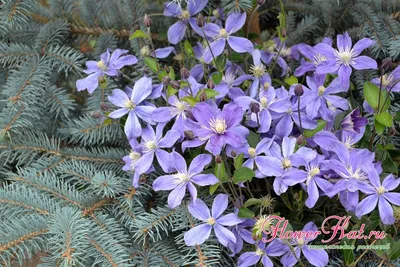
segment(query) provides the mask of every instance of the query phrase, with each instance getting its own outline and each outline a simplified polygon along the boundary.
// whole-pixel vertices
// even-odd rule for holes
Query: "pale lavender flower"
[[[231,242],[236,243],[236,239],[233,233],[224,226],[233,226],[245,221],[239,218],[236,214],[232,213],[222,216],[221,216],[228,206],[228,195],[224,194],[218,194],[214,199],[211,212],[207,206],[202,200],[198,199],[193,203],[189,204],[188,208],[191,215],[205,223],[196,226],[184,234],[184,239],[187,246],[199,245],[205,242],[209,237],[213,228],[218,241],[225,247]]]
[[[140,136],[142,132],[142,129],[138,117],[144,121],[148,123],[152,123],[151,116],[152,118],[152,113],[155,109],[155,107],[148,105],[144,105],[143,101],[150,96],[153,90],[151,79],[146,77],[143,77],[136,82],[133,89],[130,97],[123,91],[119,89],[115,89],[112,93],[108,98],[109,101],[118,107],[121,108],[112,112],[108,115],[111,118],[119,118],[123,116],[128,113],[127,120],[125,124],[125,132],[128,138],[131,139]]]
[[[247,229],[249,228],[252,229],[254,225],[255,221],[252,219],[244,219],[246,220],[241,223],[240,223],[235,226],[233,226],[231,230],[234,235],[236,239],[236,243],[232,242],[228,244],[228,248],[232,251],[232,254],[229,256],[233,256],[241,251],[242,251],[243,247],[244,241],[250,244],[254,244],[255,242],[252,235],[251,231]],[[235,207],[235,214],[238,214],[239,210],[239,209]]]
[[[373,45],[376,42],[368,38],[364,38],[360,40],[352,47],[352,42],[350,37],[346,31],[345,34],[337,36],[337,50],[326,44],[319,44],[324,54],[327,58],[323,64],[318,65],[315,73],[324,74],[328,73],[333,74],[337,73],[341,82],[341,86],[347,90],[350,85],[350,76],[352,72],[352,67],[357,70],[372,69],[377,69],[377,65],[376,61],[369,57],[360,55],[363,50]]]
[[[236,12],[229,15],[227,19],[225,24],[225,28],[222,28],[216,24],[208,23],[204,28],[206,35],[214,39],[214,41],[209,45],[211,46],[206,48],[204,56],[204,62],[209,63],[213,60],[213,56],[216,57],[222,54],[224,50],[227,41],[232,49],[238,53],[246,53],[244,52],[252,53],[254,49],[253,44],[248,39],[241,37],[231,36],[235,33],[241,29],[245,23],[246,19],[246,13],[241,13]]]
[[[257,247],[256,251],[252,252],[245,252],[241,254],[238,260],[238,267],[246,267],[255,265],[261,260],[262,265],[265,267],[274,267],[273,263],[268,256],[269,256],[268,252],[267,251],[266,244],[262,242],[257,243]]]
[[[179,5],[171,2],[166,2],[164,5],[165,9],[164,10],[164,15],[168,17],[175,17],[180,19],[168,29],[168,39],[170,43],[175,44],[179,43],[184,37],[187,29],[188,22],[195,32],[201,36],[203,36],[202,30],[197,26],[195,15],[204,9],[208,2],[208,0],[189,0],[187,6],[187,10],[182,9]]]
[[[119,70],[125,66],[132,65],[136,64],[138,60],[135,56],[131,55],[124,55],[129,51],[127,50],[116,49],[110,56],[110,51],[108,48],[105,53],[101,54],[100,58],[101,60],[97,62],[95,61],[90,61],[86,62],[87,69],[82,71],[89,75],[86,78],[77,80],[76,85],[78,91],[81,91],[87,89],[91,95],[97,87],[99,83],[99,79],[105,75],[112,76],[119,76]]]
[[[216,87],[213,89],[219,93],[216,97],[217,100],[222,100],[227,94],[231,100],[235,100],[237,97],[245,95],[243,91],[240,86],[243,82],[252,78],[250,75],[241,75],[242,70],[234,64],[230,64],[226,69],[221,81],[220,84],[214,86]]]
[[[263,52],[262,54],[262,58],[265,64],[269,64],[274,60],[276,60],[276,63],[282,68],[282,72],[281,76],[282,76],[286,75],[288,68],[288,66],[284,58],[284,57],[289,58],[294,58],[298,57],[298,53],[297,48],[296,46],[291,47],[287,47],[286,44],[281,42],[279,38],[274,38],[273,41],[272,45],[268,47],[267,51]]]
[[[400,207],[400,193],[392,192],[388,192],[394,190],[398,187],[400,183],[400,179],[395,179],[392,173],[386,177],[381,184],[381,181],[378,172],[373,165],[367,165],[362,168],[367,174],[370,182],[367,186],[361,189],[367,196],[356,206],[355,213],[357,217],[361,218],[362,215],[370,213],[378,204],[379,214],[381,219],[384,224],[390,225],[395,223],[395,219],[393,215],[393,209],[390,203]]]
[[[388,74],[385,74],[381,77],[375,78],[370,81],[378,86],[380,86],[381,81],[382,79],[382,88],[384,88],[388,91],[395,92],[400,92],[400,66],[398,66],[395,70]]]
[[[170,159],[175,173],[158,177],[153,183],[153,188],[155,191],[164,190],[172,190],[168,198],[169,207],[172,209],[180,205],[185,195],[187,189],[190,194],[192,203],[197,199],[197,188],[192,184],[196,184],[202,186],[212,185],[217,183],[220,181],[212,174],[201,174],[206,165],[210,163],[212,159],[212,155],[202,154],[195,157],[188,168],[184,158],[180,154],[173,152]]]

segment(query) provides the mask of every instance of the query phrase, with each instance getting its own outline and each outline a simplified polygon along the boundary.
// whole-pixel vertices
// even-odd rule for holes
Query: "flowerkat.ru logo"
[[[263,237],[262,242],[268,243],[272,241],[276,238],[283,239],[313,239],[322,234],[326,235],[328,239],[322,239],[321,243],[327,243],[335,239],[336,237],[340,240],[344,238],[351,239],[370,239],[374,237],[376,239],[384,239],[386,235],[384,231],[372,231],[368,234],[364,235],[365,224],[361,224],[360,228],[357,232],[353,230],[346,233],[346,229],[349,224],[350,216],[338,216],[334,215],[326,218],[321,225],[321,231],[295,231],[287,230],[288,222],[284,217],[274,215],[270,215],[264,222],[262,227],[263,231],[269,238]],[[333,220],[337,220],[337,224],[331,224]],[[329,230],[328,225],[332,225]]]

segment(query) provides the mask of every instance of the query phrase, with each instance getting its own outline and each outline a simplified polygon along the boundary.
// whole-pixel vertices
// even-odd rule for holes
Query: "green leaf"
[[[164,70],[163,70],[159,72],[158,75],[159,80],[162,81],[163,78],[168,75],[166,71]]]
[[[289,77],[284,80],[287,84],[291,86],[291,85],[296,84],[298,84],[298,79],[294,76],[293,75]]]
[[[145,57],[144,59],[144,63],[154,72],[157,72],[158,71],[157,66],[156,60],[153,58],[149,57]]]
[[[217,70],[220,71],[224,69],[226,65],[226,57],[223,55],[221,55],[217,57],[215,61]]]
[[[250,131],[250,133],[247,138],[248,143],[250,147],[255,148],[259,142],[260,138],[260,136],[256,133],[252,131]]]
[[[215,165],[214,174],[220,181],[222,183],[226,182],[228,181],[228,177],[225,170],[225,166],[223,162],[218,164],[218,163]]]
[[[175,72],[173,68],[174,67],[169,66],[169,71],[170,69],[169,74],[169,78],[170,76],[171,80],[175,80],[176,76],[175,77]]]
[[[392,260],[394,260],[400,257],[400,241],[395,242],[394,240],[393,243],[389,252],[389,258]]]
[[[234,183],[237,184],[241,182],[250,181],[255,175],[254,171],[249,168],[245,167],[238,168],[240,169],[235,170],[233,180]]]
[[[186,54],[191,57],[194,56],[194,52],[192,46],[188,40],[187,39],[184,43],[184,49]]]
[[[379,110],[380,111],[385,111],[389,108],[390,104],[390,98],[387,98],[388,94],[386,90],[381,90],[374,84],[368,81],[366,82],[365,82],[363,87],[364,89],[364,96],[366,100],[371,107],[376,110],[378,110],[378,105],[380,105]],[[382,107],[383,104],[386,99],[388,99],[387,100],[383,108]]]
[[[385,126],[380,123],[376,120],[375,121],[375,125],[376,133],[380,135],[383,134],[384,130],[385,130]]]
[[[189,96],[187,96],[180,99],[181,100],[186,102],[192,106],[196,105],[195,104],[199,102],[195,97]]]
[[[243,163],[244,153],[240,153],[234,160],[234,165],[235,169],[237,169],[241,168]]]
[[[212,184],[209,188],[209,191],[210,195],[213,195],[218,188],[220,184],[221,183],[217,183],[213,185]]]
[[[245,207],[241,207],[239,210],[238,215],[239,218],[251,218],[255,216],[255,215],[252,211]]]
[[[391,114],[389,112],[385,111],[380,114],[375,114],[375,119],[380,123],[385,126],[390,127],[393,125],[393,118]]]
[[[350,249],[342,249],[344,261],[345,261],[346,265],[347,266],[354,262],[355,259],[354,250]],[[353,245],[355,244],[355,240],[350,240],[346,238],[342,239],[341,245]]]
[[[256,205],[262,202],[262,200],[261,199],[251,198],[249,199],[244,203],[244,207],[248,207],[251,206]]]
[[[207,97],[207,99],[212,98],[220,94],[218,93],[220,92],[215,91],[217,90],[209,89],[202,89],[204,90],[199,90],[199,91],[196,96],[196,99],[199,99],[199,97],[202,91],[204,91],[206,93]]]
[[[218,72],[216,72],[212,74],[212,78],[215,84],[217,85],[221,82],[222,78],[222,73]]]
[[[144,32],[140,30],[136,30],[129,38],[131,40],[137,38],[147,38],[150,36]]]
[[[326,126],[327,122],[323,120],[318,120],[318,124],[316,128],[312,130],[304,130],[303,134],[305,136],[303,137],[309,138],[313,137],[316,133],[322,130]]]
[[[174,89],[170,84],[167,89],[167,95],[169,99],[169,96],[175,95],[178,91],[179,90]]]

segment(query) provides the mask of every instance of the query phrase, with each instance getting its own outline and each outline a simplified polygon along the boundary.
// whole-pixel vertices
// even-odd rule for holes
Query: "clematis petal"
[[[240,53],[246,53],[244,52],[252,53],[254,49],[252,42],[247,39],[242,37],[230,36],[228,39],[228,43],[229,45],[235,52]]]
[[[214,226],[214,230],[217,238],[220,243],[225,246],[229,246],[227,245],[231,242],[236,243],[236,238],[232,232],[224,227],[218,224],[215,224]]]
[[[196,201],[195,202],[188,205],[188,209],[192,216],[200,220],[205,221],[211,217],[209,208],[207,206],[201,199],[196,199]]]
[[[187,232],[184,235],[184,239],[187,246],[191,246],[200,245],[204,243],[209,237],[212,229],[212,226],[208,224],[201,224],[191,229]]]
[[[212,216],[215,220],[216,219],[227,209],[228,205],[228,195],[224,194],[218,194],[215,198],[213,202],[212,209]]]

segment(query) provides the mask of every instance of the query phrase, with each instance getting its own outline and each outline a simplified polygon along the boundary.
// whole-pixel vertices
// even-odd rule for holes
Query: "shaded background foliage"
[[[166,30],[173,20],[160,16],[163,10],[163,1],[125,0],[1,0],[0,11],[0,182],[0,262],[6,266],[30,258],[38,252],[45,252],[40,266],[174,266],[191,265],[234,266],[234,259],[226,255],[216,241],[211,239],[201,246],[190,248],[185,246],[181,232],[194,225],[184,206],[171,211],[165,206],[167,194],[155,194],[147,184],[138,189],[131,188],[131,175],[122,171],[122,156],[129,153],[129,147],[120,124],[105,117],[110,105],[104,95],[121,84],[123,79],[108,80],[89,99],[86,92],[76,92],[75,82],[81,76],[83,63],[89,59],[96,59],[108,48],[126,48],[139,57],[146,40],[127,39],[136,29],[143,28],[142,19],[146,12],[152,19],[152,37],[157,46],[167,46]],[[287,18],[287,41],[289,45],[300,43],[317,44],[324,36],[332,37],[347,30],[354,40],[367,36],[378,42],[370,51],[379,62],[388,56],[398,65],[400,54],[400,2],[395,0],[306,0],[302,1],[284,1]],[[265,4],[258,10],[244,30],[252,39],[266,44],[276,33],[280,8],[279,0],[267,0]],[[390,135],[395,148],[379,150],[382,160],[397,172],[400,143],[398,119]],[[252,14],[257,1],[245,0],[222,0],[212,2],[210,6],[214,8],[221,6],[229,11],[240,10]],[[353,91],[354,103],[361,103],[363,82],[378,74],[373,71],[359,71],[353,77]],[[140,60],[134,68],[128,68],[125,72],[133,81],[148,71]],[[171,65],[178,71],[183,65],[178,56],[164,60],[161,64]],[[331,266],[343,266],[343,257],[340,253],[331,260]],[[367,257],[360,262],[361,266],[376,266],[376,254],[369,263]],[[386,145],[387,140],[378,135],[374,144]],[[395,100],[391,111],[398,114],[400,106]],[[158,172],[143,178],[151,184]],[[392,266],[397,263],[382,258],[385,265]],[[297,66],[290,63],[292,71]]]

